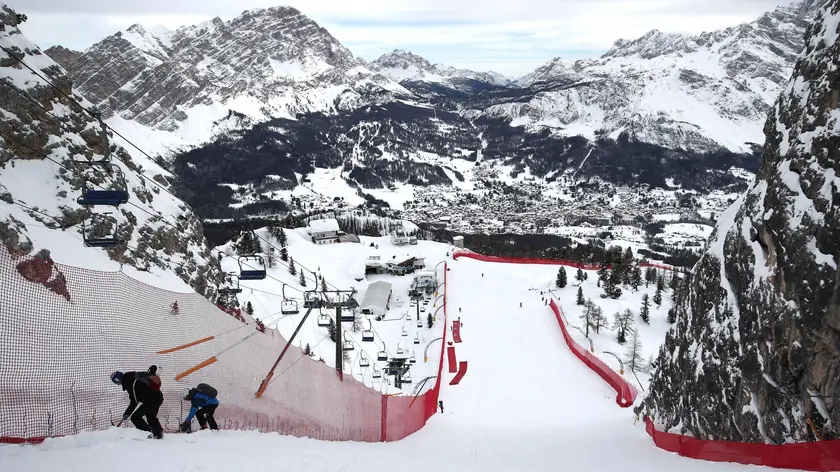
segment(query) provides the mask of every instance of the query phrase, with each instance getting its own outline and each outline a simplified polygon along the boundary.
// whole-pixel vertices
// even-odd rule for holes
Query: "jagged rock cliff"
[[[112,135],[103,136],[99,123],[88,111],[94,105],[78,94],[65,71],[22,34],[18,26],[23,17],[5,5],[0,3],[0,45],[10,52],[0,51],[0,197],[0,241],[15,258],[37,253],[43,259],[72,252],[79,261],[79,253],[93,254],[101,249],[83,247],[80,223],[89,221],[88,229],[98,236],[114,231],[124,243],[106,250],[109,258],[148,272],[170,271],[202,292],[210,291],[221,277],[217,259],[211,255],[203,236],[201,224],[188,206],[168,193],[168,175],[151,162],[134,160],[123,148],[113,143]],[[105,208],[111,213],[98,222],[89,220],[90,212],[75,201],[86,183],[103,188],[123,187],[117,175],[83,163],[101,159],[110,153],[111,161],[125,173],[125,186],[130,196],[129,204]],[[151,172],[143,179],[144,167]]]
[[[815,440],[809,419],[823,439],[837,438],[840,431],[840,273],[837,269],[840,256],[840,77],[840,0],[829,0],[807,32],[805,52],[797,62],[792,77],[775,104],[765,126],[766,141],[759,175],[753,187],[722,216],[705,254],[694,269],[683,298],[675,304],[679,319],[660,351],[649,394],[637,411],[648,413],[660,427],[704,438],[776,443]]]

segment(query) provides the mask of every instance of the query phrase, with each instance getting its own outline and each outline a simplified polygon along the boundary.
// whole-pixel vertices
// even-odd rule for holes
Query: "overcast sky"
[[[231,19],[247,9],[284,5],[294,6],[326,28],[358,57],[373,59],[394,49],[410,50],[432,61],[477,70],[494,70],[512,76],[523,75],[556,56],[572,59],[596,56],[607,50],[617,38],[633,39],[654,28],[667,32],[696,33],[718,29],[749,21],[789,0],[406,0],[201,0],[2,0],[30,18],[21,27],[24,33],[43,48],[57,44],[81,50],[109,35],[136,23],[149,27],[161,25],[171,29],[213,18]]]

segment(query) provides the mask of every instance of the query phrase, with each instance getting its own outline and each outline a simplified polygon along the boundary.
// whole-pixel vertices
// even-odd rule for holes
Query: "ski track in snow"
[[[461,318],[463,343],[456,345],[458,359],[468,361],[471,368],[459,386],[447,385],[453,374],[444,373],[441,395],[446,413],[433,416],[425,428],[401,441],[386,444],[318,441],[256,432],[198,432],[189,436],[170,434],[161,441],[145,440],[146,434],[132,429],[116,429],[47,440],[44,444],[32,446],[0,446],[0,470],[39,472],[112,472],[116,466],[125,472],[146,472],[151,467],[161,472],[298,471],[365,471],[384,466],[390,471],[496,471],[619,470],[628,472],[657,470],[706,471],[754,470],[745,466],[689,460],[655,448],[640,422],[634,425],[632,411],[616,408],[612,389],[569,352],[552,312],[540,300],[538,289],[556,276],[557,267],[484,263],[467,259],[449,262],[449,318]],[[303,250],[302,241],[290,233],[290,252],[314,264],[316,255],[327,258],[339,248],[321,252]],[[570,286],[557,293],[564,308],[573,306],[575,289]],[[426,243],[420,249],[423,253],[448,249],[447,245]],[[334,270],[340,270],[343,264],[334,264]],[[628,297],[628,305],[637,301]]]

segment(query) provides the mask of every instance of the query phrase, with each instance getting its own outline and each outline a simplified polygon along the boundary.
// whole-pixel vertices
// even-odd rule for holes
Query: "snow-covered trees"
[[[580,268],[578,268],[575,276],[575,280],[577,280],[579,284],[588,279],[588,275]]]
[[[582,288],[580,285],[578,288],[576,302],[577,305],[581,306],[585,304],[585,300]]]
[[[434,325],[434,318],[432,315],[432,313],[428,313],[427,318],[427,326],[430,330]]]
[[[333,342],[337,342],[337,329],[335,321],[331,318],[330,319],[328,329],[328,333],[330,338]]]
[[[642,282],[642,276],[640,267],[636,264],[633,268],[631,276],[630,284],[634,290],[634,291],[638,291],[640,286]]]
[[[567,276],[565,268],[561,266],[559,269],[556,281],[556,286],[559,288],[564,288],[567,284]]]
[[[649,324],[650,320],[650,299],[648,294],[643,295],[642,305],[640,311],[640,317],[645,323]]]
[[[294,276],[295,275],[297,275],[297,269],[294,262],[293,258],[289,258],[289,273]]]
[[[630,329],[632,329],[634,317],[634,313],[629,309],[627,309],[622,312],[616,312],[614,315],[614,320],[613,327],[616,331],[617,339],[620,344],[624,344],[627,340]]]
[[[307,285],[305,275],[303,270],[302,269],[299,273],[299,283],[302,287],[306,287]]]
[[[254,311],[253,307],[250,301],[249,300],[246,304],[245,311],[248,315],[253,315]]]
[[[287,262],[289,258],[287,249],[285,246],[281,248],[280,253],[280,259],[285,262]]]
[[[662,300],[662,293],[661,291],[658,287],[654,295],[653,300],[657,307],[661,306]]]
[[[642,344],[639,338],[638,330],[630,326],[629,331],[629,343],[624,360],[625,367],[633,371],[644,371],[647,362],[644,360],[642,352]]]

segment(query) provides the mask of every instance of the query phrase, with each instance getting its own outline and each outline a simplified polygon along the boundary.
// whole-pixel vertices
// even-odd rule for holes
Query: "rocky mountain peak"
[[[804,52],[797,61],[792,75],[771,110],[764,129],[766,140],[759,175],[751,189],[722,216],[705,252],[675,298],[677,323],[659,352],[649,394],[637,411],[651,415],[659,427],[703,438],[778,444],[840,437],[840,295],[836,277],[840,258],[840,219],[835,208],[840,198],[840,182],[836,177],[840,159],[840,0],[826,1],[807,33]]]
[[[388,67],[405,69],[411,66],[415,66],[422,70],[430,70],[434,67],[430,62],[421,56],[405,50],[396,49],[391,52],[382,55],[370,63],[380,68]]]
[[[648,59],[673,52],[684,44],[687,38],[686,36],[680,34],[664,33],[655,28],[644,35],[634,40],[630,40],[620,39],[615,42],[612,48],[603,55],[603,58],[638,55],[639,58]]]

